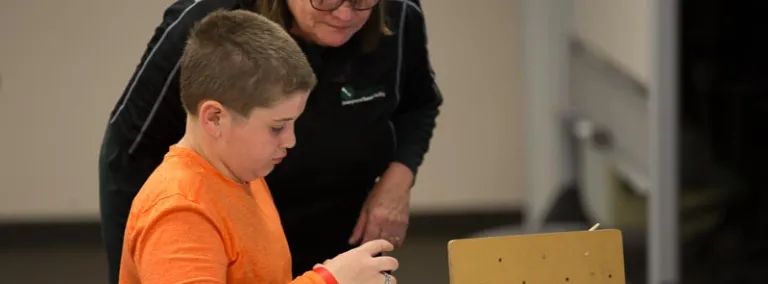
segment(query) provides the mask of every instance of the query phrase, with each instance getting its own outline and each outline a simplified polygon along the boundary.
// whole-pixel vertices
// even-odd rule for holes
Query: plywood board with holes
[[[620,230],[598,230],[555,233],[451,240],[448,245],[450,284],[552,284],[556,283],[573,284],[625,284],[624,259],[623,255],[622,236]]]

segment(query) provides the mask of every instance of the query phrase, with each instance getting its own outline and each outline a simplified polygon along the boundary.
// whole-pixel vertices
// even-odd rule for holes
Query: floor
[[[105,254],[101,246],[98,224],[40,224],[36,225],[12,225],[0,226],[0,284],[41,284],[58,283],[103,284],[106,278]],[[400,283],[423,283],[434,284],[449,283],[448,274],[446,245],[449,240],[469,236],[478,231],[502,225],[516,224],[520,222],[520,215],[512,211],[509,213],[461,215],[447,216],[414,216],[406,245],[394,254],[400,260],[401,268],[395,273]]]
[[[35,225],[0,225],[0,284],[44,284],[55,283],[106,284],[105,257],[101,244],[98,224],[39,224]],[[394,254],[400,261],[401,267],[395,274],[401,284],[449,284],[446,247],[449,240],[481,235],[485,232],[493,232],[501,228],[506,232],[514,232],[514,225],[520,223],[520,214],[513,212],[506,213],[441,216],[413,216],[406,245]],[[696,264],[690,267],[691,274],[684,283],[699,284],[747,284],[768,283],[768,274],[765,269],[767,262],[741,261],[735,263],[731,260],[720,258],[710,269]],[[624,258],[627,283],[636,284],[645,283],[645,251],[642,244],[625,237]],[[721,242],[717,246],[729,251],[735,249]],[[568,231],[570,226],[553,226]],[[715,279],[713,274],[722,275]]]

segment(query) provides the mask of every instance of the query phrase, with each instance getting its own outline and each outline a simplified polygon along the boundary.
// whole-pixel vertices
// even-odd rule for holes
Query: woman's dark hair
[[[353,36],[360,41],[362,49],[365,52],[375,49],[383,36],[389,36],[393,34],[387,25],[386,8],[386,0],[382,0],[372,9],[370,17],[364,26]],[[289,32],[294,20],[293,16],[290,11],[287,4],[287,0],[243,0],[244,7],[252,7],[253,11],[275,22],[284,28]]]

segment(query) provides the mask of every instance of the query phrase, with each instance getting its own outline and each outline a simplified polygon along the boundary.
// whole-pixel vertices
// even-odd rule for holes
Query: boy
[[[283,283],[319,284],[332,283],[394,283],[394,278],[382,272],[397,269],[397,261],[390,257],[373,257],[394,247],[384,240],[370,242],[340,255],[292,280],[290,253],[280,221],[264,178],[296,143],[293,128],[294,122],[303,111],[308,95],[317,82],[309,64],[298,46],[280,26],[254,13],[243,11],[220,12],[211,14],[198,23],[192,31],[180,63],[180,87],[182,104],[187,113],[186,131],[184,137],[168,151],[163,161],[146,182],[133,202],[125,233],[119,283]]]

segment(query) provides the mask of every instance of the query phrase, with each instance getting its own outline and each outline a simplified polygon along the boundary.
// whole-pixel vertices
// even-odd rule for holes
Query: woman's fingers
[[[380,240],[375,240],[367,242],[358,247],[357,249],[361,250],[368,254],[372,256],[380,254],[384,252],[391,252],[394,248],[393,244],[385,240],[379,239]]]

